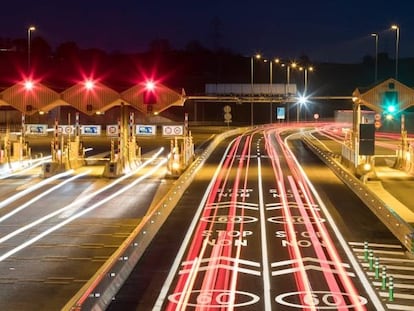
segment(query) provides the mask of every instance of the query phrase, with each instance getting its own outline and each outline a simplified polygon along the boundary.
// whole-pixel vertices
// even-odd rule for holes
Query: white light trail
[[[89,200],[95,196],[109,189],[137,172],[141,169],[146,166],[150,163],[162,152],[164,148],[161,148],[159,151],[146,161],[139,167],[135,170],[119,178],[110,184],[98,190],[91,194],[77,200],[68,205],[34,221],[16,230],[1,238],[0,239],[0,244],[19,234],[47,220],[58,215],[63,212],[84,201]],[[166,162],[165,158],[162,162],[161,160],[160,163],[164,163]],[[102,199],[99,203],[103,202],[106,199]],[[146,174],[142,176],[148,176]],[[159,165],[155,166],[158,168]]]
[[[61,228],[69,223],[86,214],[92,211],[98,207],[104,204],[133,187],[143,180],[155,173],[159,168],[168,161],[164,159],[155,166],[145,174],[141,176],[123,188],[98,202],[61,222],[55,225],[41,233],[18,246],[12,249],[4,254],[0,256],[0,262],[8,258],[23,249],[29,246],[38,241],[49,234]]]
[[[26,202],[22,205],[17,208],[14,209],[10,212],[1,217],[0,218],[0,223],[21,211],[35,202],[39,200],[43,197],[56,190],[60,188],[66,184],[74,180],[84,176],[90,173],[92,171],[90,170],[87,171],[81,174],[73,176],[70,178],[47,190],[43,192],[37,196]],[[0,243],[3,243],[2,239],[0,239]]]
[[[62,177],[65,177],[70,175],[74,173],[73,169],[68,171],[64,172],[43,180],[39,182],[31,187],[24,190],[4,200],[0,203],[0,209],[1,209],[15,201],[32,192]]]

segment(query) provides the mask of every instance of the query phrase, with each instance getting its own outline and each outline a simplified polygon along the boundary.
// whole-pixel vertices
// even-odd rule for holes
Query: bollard
[[[375,259],[375,279],[378,279],[379,277],[379,259],[377,256]]]
[[[364,260],[367,261],[368,261],[368,243],[366,240],[364,243]]]
[[[388,286],[389,290],[389,299],[387,300],[391,301],[394,301],[394,289],[393,278],[391,275],[389,278],[389,282]]]
[[[370,271],[373,270],[373,251],[371,250],[369,250],[369,269]]]
[[[386,288],[386,266],[382,266],[382,290],[385,290]]]

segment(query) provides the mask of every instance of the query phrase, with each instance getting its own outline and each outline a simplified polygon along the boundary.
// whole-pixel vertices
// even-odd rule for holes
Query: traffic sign
[[[99,136],[101,133],[101,125],[84,125],[82,126],[81,127],[81,135],[90,136]]]
[[[136,129],[135,131],[136,135],[143,136],[155,135],[156,133],[156,125],[136,125]]]
[[[47,135],[47,124],[26,124],[26,130],[25,134],[30,135]]]
[[[114,125],[107,125],[106,128],[106,132],[107,136],[117,136],[119,134],[118,125],[116,124]]]
[[[184,128],[183,125],[163,125],[162,128],[162,135],[167,136],[182,136],[184,132]]]

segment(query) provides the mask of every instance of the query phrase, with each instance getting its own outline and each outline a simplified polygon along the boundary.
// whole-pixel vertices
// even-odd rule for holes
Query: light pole
[[[307,67],[300,67],[299,70],[304,71],[304,86],[303,95],[302,93],[303,98],[306,98],[308,85],[308,72],[312,72],[313,71],[313,67],[311,66]],[[299,122],[300,116],[300,112],[302,103],[300,100],[298,104],[297,102],[297,122]]]
[[[272,90],[273,78],[273,62],[275,62],[277,64],[281,61],[277,58],[273,60],[271,58],[270,60],[265,59],[264,62],[268,62],[269,61],[269,87],[270,105],[270,123],[273,123],[273,107],[272,98],[273,94]]]
[[[391,30],[392,29],[396,31],[396,42],[395,59],[395,79],[398,80],[398,66],[399,48],[399,43],[400,31],[400,27],[397,25],[395,24],[391,26]]]
[[[28,45],[28,71],[30,74],[31,64],[31,32],[36,30],[37,29],[33,26],[31,26],[27,29]]]
[[[375,38],[375,63],[374,80],[374,84],[377,81],[378,77],[378,37],[378,33],[372,33],[371,36]]]
[[[254,122],[254,112],[253,105],[254,87],[254,80],[253,76],[254,70],[254,59],[260,59],[261,57],[260,53],[250,57],[251,61],[251,98],[252,96],[251,105],[251,126],[253,126]]]

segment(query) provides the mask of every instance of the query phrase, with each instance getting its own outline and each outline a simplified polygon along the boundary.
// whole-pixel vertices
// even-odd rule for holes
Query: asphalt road
[[[223,305],[229,303],[227,299],[229,281],[228,276],[236,274],[236,296],[237,310],[295,310],[306,307],[310,304],[328,309],[338,309],[337,299],[343,298],[348,305],[355,301],[345,294],[334,295],[335,290],[344,293],[348,290],[357,294],[357,301],[367,310],[377,310],[387,303],[378,291],[360,275],[366,265],[361,258],[360,250],[352,245],[362,245],[366,240],[371,244],[399,248],[399,243],[354,194],[299,141],[292,141],[294,153],[314,186],[326,209],[316,206],[321,215],[319,222],[316,218],[303,220],[306,214],[295,214],[311,209],[298,203],[290,206],[290,222],[282,211],[280,202],[284,195],[288,202],[294,198],[299,202],[306,196],[304,192],[294,190],[303,181],[302,177],[288,178],[295,175],[289,166],[290,158],[282,156],[282,146],[275,143],[276,156],[281,158],[280,175],[275,174],[265,148],[269,148],[261,134],[255,134],[250,143],[250,156],[243,155],[241,149],[233,156],[237,163],[243,158],[251,162],[251,166],[237,169],[236,165],[229,169],[227,186],[206,192],[224,202],[231,201],[232,193],[237,193],[238,205],[235,211],[244,210],[243,219],[253,219],[236,223],[225,210],[230,209],[229,205],[214,201],[217,210],[216,221],[210,221],[209,230],[198,231],[205,218],[195,215],[218,164],[231,140],[223,142],[211,156],[151,244],[123,287],[107,310],[151,310],[158,300],[155,310],[175,310],[175,305],[184,303],[180,300],[185,288],[182,284],[189,279],[182,279],[189,271],[198,256],[192,257],[196,244],[200,248],[203,239],[211,241],[204,250],[210,254],[200,261],[192,282],[193,290],[188,292],[186,310],[191,310],[194,305],[212,306],[214,302]],[[304,264],[312,288],[309,295],[304,298],[298,292],[307,286],[297,281],[300,276],[296,275],[295,264]],[[237,257],[244,269],[239,266],[227,274],[222,271],[228,271],[232,261],[223,254],[233,254],[237,246],[234,242],[241,231],[242,258]],[[333,264],[340,273],[327,276],[329,268],[314,268],[324,266],[321,258],[328,257],[330,263],[335,261],[335,250],[340,260]],[[185,253],[178,255],[194,217],[198,225],[193,228]],[[212,256],[217,245],[231,246],[222,250],[222,257]],[[283,179],[287,187],[286,192],[283,196],[276,184]],[[346,245],[345,250],[337,232],[327,220],[331,217]],[[206,287],[206,275],[209,280],[217,278],[216,287]],[[301,254],[302,259],[295,262],[294,251]],[[257,159],[261,159],[262,175],[259,170]],[[165,281],[172,274],[174,279],[169,283]],[[229,224],[238,228],[228,231]],[[216,271],[217,276],[211,276],[209,271]],[[248,185],[237,189],[236,184]],[[179,264],[169,273],[178,259]],[[263,252],[263,248],[269,249],[266,256]],[[320,226],[326,223],[326,231]],[[350,288],[346,280],[353,284]],[[207,291],[210,296],[202,296]],[[261,206],[266,208],[260,213]],[[350,248],[354,255],[349,255]]]

